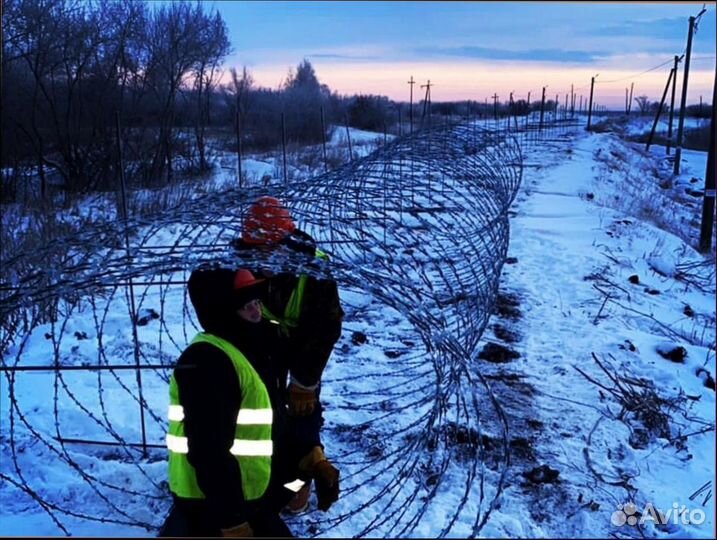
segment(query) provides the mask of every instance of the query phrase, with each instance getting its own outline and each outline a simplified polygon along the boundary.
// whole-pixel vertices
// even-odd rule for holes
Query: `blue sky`
[[[315,67],[320,80],[341,93],[380,93],[396,99],[405,99],[408,76],[423,82],[429,78],[436,86],[432,93],[435,101],[454,99],[482,99],[495,92],[522,95],[546,85],[558,93],[589,85],[590,77],[598,72],[605,103],[624,101],[624,86],[631,83],[654,99],[659,99],[670,69],[668,65],[637,77],[632,76],[663,63],[685,49],[689,16],[699,13],[703,3],[671,2],[654,3],[528,2],[369,1],[349,2],[324,1],[223,1],[205,3],[219,10],[226,19],[234,51],[226,64],[247,67],[261,86],[278,87],[290,68],[306,57]],[[701,95],[711,101],[715,48],[715,2],[709,3],[694,40],[689,98]]]

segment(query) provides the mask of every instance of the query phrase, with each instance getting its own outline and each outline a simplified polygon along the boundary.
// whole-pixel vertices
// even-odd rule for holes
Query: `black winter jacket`
[[[250,510],[245,502],[241,487],[241,474],[237,461],[229,452],[234,440],[236,420],[242,397],[240,385],[231,361],[220,349],[205,343],[189,345],[179,358],[174,373],[185,414],[184,425],[189,444],[188,460],[195,469],[198,483],[205,495],[208,508],[219,528],[228,528],[248,520]],[[257,371],[267,387],[275,413],[272,433],[277,448],[282,433],[285,414],[282,383],[272,357],[271,344],[276,342],[276,326],[265,322],[254,324],[243,321],[236,314],[237,306],[232,296],[234,272],[229,269],[194,271],[189,280],[189,294],[200,323],[206,332],[228,340],[238,348]]]
[[[306,282],[304,295],[297,327],[290,330],[288,335],[283,335],[281,355],[293,378],[303,385],[310,387],[319,383],[334,346],[341,335],[344,312],[341,306],[337,283],[332,279],[321,279],[309,275]],[[298,283],[299,277],[291,273],[280,273],[269,277],[264,301],[265,305],[273,315],[281,318],[292,294]],[[316,246],[312,237],[302,231],[296,230],[281,242],[296,252],[305,253],[310,259],[314,258]],[[253,247],[238,240],[233,244],[238,250],[249,249]],[[261,276],[261,269],[256,269],[255,273]]]

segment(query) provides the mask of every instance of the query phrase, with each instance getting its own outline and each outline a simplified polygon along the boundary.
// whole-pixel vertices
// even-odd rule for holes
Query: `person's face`
[[[255,299],[248,302],[242,307],[238,311],[238,315],[244,320],[248,322],[255,323],[259,323],[262,317],[261,308],[261,302],[259,299]]]

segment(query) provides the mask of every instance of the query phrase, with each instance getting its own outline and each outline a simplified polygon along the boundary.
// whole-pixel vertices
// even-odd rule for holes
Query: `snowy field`
[[[467,371],[486,385],[465,386],[467,394],[489,388],[500,406],[482,416],[480,449],[454,431],[455,458],[445,470],[431,471],[424,460],[416,463],[420,476],[395,497],[437,497],[410,535],[418,537],[469,537],[478,513],[486,518],[479,532],[481,537],[522,537],[713,538],[715,534],[715,276],[714,255],[705,259],[696,250],[707,154],[685,150],[681,175],[673,179],[664,147],[653,146],[649,152],[610,133],[588,134],[582,129],[523,148],[523,181],[510,213],[510,242],[495,311],[484,334],[478,358],[466,358]],[[109,428],[121,439],[136,444],[141,438],[135,373],[131,370],[101,373],[67,372],[60,380],[45,371],[1,375],[0,387],[0,531],[7,536],[155,536],[156,530],[136,526],[137,521],[158,527],[167,511],[166,458],[163,446],[168,371],[142,372],[144,397],[154,414],[146,418],[148,443],[159,446],[143,458],[138,449],[52,443],[57,437],[105,439]],[[391,525],[402,516],[380,516],[371,505],[372,471],[364,458],[380,451],[390,460],[397,447],[414,443],[396,434],[429,413],[433,370],[408,316],[371,297],[342,286],[346,315],[343,333],[324,376],[325,436],[328,452],[341,469],[347,489],[328,515],[315,511],[286,520],[298,536],[354,537],[378,523],[367,536],[401,536]],[[88,366],[97,359],[96,341],[83,339],[102,327],[105,354],[131,356],[132,343],[127,336],[127,301],[118,290],[114,297],[124,310],[103,311],[102,302],[67,316],[64,333],[76,339],[55,344],[56,329],[46,324],[10,351],[43,366],[54,354]],[[177,288],[161,298],[142,299],[145,308],[162,306],[163,320],[148,317],[138,336],[145,346],[157,324],[177,339],[153,363],[171,363],[191,338],[183,289]],[[481,490],[455,482],[468,460],[481,460]],[[362,432],[356,428],[370,411],[360,396],[372,399],[385,388],[386,401],[377,402],[373,414],[387,419]],[[246,161],[253,181],[276,174],[277,164],[257,158]],[[363,134],[356,142],[379,139],[383,134]],[[368,505],[349,519],[331,519],[354,512],[362,504]],[[341,142],[342,130],[335,130],[333,144]],[[650,519],[662,512],[662,524]]]

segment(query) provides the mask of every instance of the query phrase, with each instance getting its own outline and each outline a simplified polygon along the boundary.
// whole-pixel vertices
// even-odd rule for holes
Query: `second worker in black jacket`
[[[288,272],[274,274],[263,268],[256,268],[253,272],[267,279],[263,310],[264,317],[279,326],[278,354],[289,375],[286,397],[290,414],[294,420],[288,428],[295,432],[292,438],[314,448],[312,455],[300,464],[302,468],[311,467],[315,461],[322,462],[326,460],[320,440],[320,430],[323,423],[323,408],[320,401],[321,377],[336,343],[340,337],[344,313],[341,306],[337,283],[332,279]],[[263,195],[252,204],[244,220],[241,238],[234,241],[234,246],[239,250],[273,250],[287,247],[293,255],[303,259],[308,266],[328,260],[328,256],[319,249],[311,236],[297,229],[289,212],[277,198]],[[326,478],[318,477],[316,483],[319,509],[326,511],[338,497],[338,471],[326,468]],[[308,504],[310,485],[308,482],[286,508],[292,512],[302,511]]]

